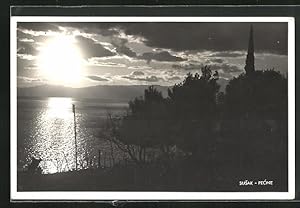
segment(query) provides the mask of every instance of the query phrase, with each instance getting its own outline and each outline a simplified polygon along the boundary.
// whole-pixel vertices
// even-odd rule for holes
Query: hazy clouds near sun
[[[74,37],[75,43],[81,52],[84,60],[83,79],[79,87],[94,85],[119,85],[142,84],[169,85],[180,82],[188,72],[198,72],[203,65],[210,65],[213,70],[218,70],[221,78],[228,79],[238,75],[244,71],[244,66],[248,41],[250,23],[88,23],[18,23],[17,38],[17,51],[18,57],[17,62],[18,86],[27,86],[47,83],[46,79],[40,75],[38,61],[41,45],[60,34]],[[254,37],[256,69],[260,70],[273,68],[283,73],[287,73],[287,23],[252,23],[254,28]]]

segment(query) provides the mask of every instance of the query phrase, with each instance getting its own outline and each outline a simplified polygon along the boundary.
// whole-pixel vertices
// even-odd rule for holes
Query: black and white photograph
[[[294,84],[294,18],[282,17],[251,18],[231,17],[200,18],[194,17],[11,17],[11,179],[12,197],[16,199],[165,199],[169,200],[194,199],[293,199],[295,194],[295,181]]]

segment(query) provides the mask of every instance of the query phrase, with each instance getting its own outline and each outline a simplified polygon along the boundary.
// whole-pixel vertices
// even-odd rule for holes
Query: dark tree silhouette
[[[188,73],[184,81],[180,83],[175,85],[173,88],[168,90],[168,94],[170,103],[175,108],[173,114],[178,118],[195,119],[212,117],[214,115],[216,108],[216,95],[219,89],[219,85],[217,84],[218,76],[217,71],[212,77],[212,71],[207,65],[201,69],[202,73],[201,77],[198,73],[194,74]]]
[[[175,85],[173,88],[168,91],[169,98],[168,98],[170,114],[176,127],[176,144],[185,151],[191,152],[193,156],[206,154],[209,149],[209,145],[212,141],[213,128],[217,114],[217,107],[216,96],[220,86],[217,84],[218,74],[216,71],[213,75],[211,70],[207,65],[201,69],[202,75],[189,73],[183,82]]]
[[[226,103],[227,115],[233,117],[242,117],[246,118],[251,117],[256,117],[268,119],[282,119],[286,118],[287,114],[287,79],[282,75],[280,73],[273,70],[268,70],[264,71],[257,71],[253,72],[250,76],[243,74],[236,78],[232,79],[229,83],[226,88]]]
[[[218,72],[213,72],[206,66],[201,69],[201,75],[188,73],[184,80],[168,90],[168,97],[164,98],[161,92],[152,86],[145,90],[143,97],[138,97],[129,102],[129,110],[127,114],[119,119],[114,118],[109,114],[109,134],[107,138],[129,155],[131,159],[143,170],[147,167],[154,172],[139,172],[142,176],[157,173],[165,180],[173,184],[192,184],[197,178],[209,175],[218,184],[218,174],[221,170],[224,178],[232,179],[232,177],[251,177],[261,175],[266,175],[278,179],[279,183],[284,183],[286,176],[284,171],[287,164],[287,79],[279,73],[273,70],[259,71],[254,71],[249,74],[242,74],[238,77],[231,80],[226,88],[226,93],[220,92],[217,82],[219,77]],[[179,151],[182,157],[172,157],[175,151]],[[156,157],[149,157],[152,153],[156,153]],[[281,171],[277,169],[283,167]]]
[[[128,153],[132,160],[139,164],[143,164],[147,162],[148,158],[147,155],[149,148],[160,148],[163,152],[167,152],[172,142],[169,140],[168,131],[169,124],[167,106],[166,100],[163,98],[162,93],[157,90],[154,86],[151,86],[144,91],[144,96],[136,98],[129,102],[129,113],[118,122],[117,122],[111,117],[109,118],[110,122],[111,130],[114,133],[109,138],[116,138],[112,141],[122,150]]]
[[[288,98],[287,79],[278,72],[270,69],[265,71],[254,71],[250,74],[242,74],[236,78],[232,79],[227,86],[224,102],[222,129],[221,127],[223,141],[222,148],[225,152],[226,157],[230,158],[231,164],[235,164],[243,168],[245,174],[255,174],[253,170],[260,170],[261,174],[272,175],[280,180],[284,180],[285,173],[276,169],[280,165],[285,168],[287,164],[287,137],[288,139],[287,128]]]
[[[161,92],[157,91],[152,85],[144,91],[144,97],[136,98],[132,101],[129,102],[130,113],[123,118],[122,126],[120,128],[120,134],[122,134],[123,138],[120,138],[125,142],[137,145],[144,147],[150,147],[155,145],[159,142],[164,142],[162,141],[158,141],[157,137],[161,137],[160,134],[164,126],[160,124],[165,118],[165,114],[166,110],[165,101],[163,97]]]

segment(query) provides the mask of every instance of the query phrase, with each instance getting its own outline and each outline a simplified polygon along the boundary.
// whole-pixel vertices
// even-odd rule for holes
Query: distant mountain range
[[[23,97],[68,97],[81,98],[94,99],[113,100],[128,101],[144,94],[144,90],[150,86],[146,85],[131,85],[127,86],[125,85],[120,86],[116,85],[102,85],[80,88],[74,88],[61,86],[49,85],[42,85],[38,86],[22,88],[17,88],[17,95]],[[164,96],[167,96],[168,87],[160,86],[155,86],[158,90],[162,92]]]
[[[38,86],[22,88],[17,88],[17,95],[21,97],[70,97],[79,98],[96,99],[111,100],[128,101],[133,99],[136,97],[143,96],[145,89],[149,87],[149,85],[101,85],[82,88],[75,88],[59,86],[51,85],[42,85]],[[162,86],[156,85],[155,88],[162,92],[163,96],[166,97],[169,86]],[[221,86],[221,91],[224,91],[225,87],[229,81],[223,79],[218,81]]]

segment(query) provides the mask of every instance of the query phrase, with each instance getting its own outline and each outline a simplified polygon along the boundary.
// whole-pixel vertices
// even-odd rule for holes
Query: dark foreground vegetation
[[[238,77],[231,80],[227,86],[225,93],[219,92],[218,77],[218,72],[212,72],[208,66],[201,68],[201,74],[187,74],[185,80],[169,89],[166,99],[156,88],[152,86],[145,90],[143,97],[136,98],[129,103],[129,110],[126,116],[120,117],[115,117],[109,113],[106,124],[102,126],[100,138],[107,140],[125,154],[128,159],[126,163],[118,163],[110,168],[99,168],[48,175],[37,174],[26,172],[18,174],[18,190],[91,190],[106,191],[110,190],[119,191],[287,191],[287,147],[288,141],[287,124],[287,79],[275,70],[255,71],[250,74],[242,74]],[[239,181],[248,180],[265,180],[273,180],[273,186],[239,186]]]

